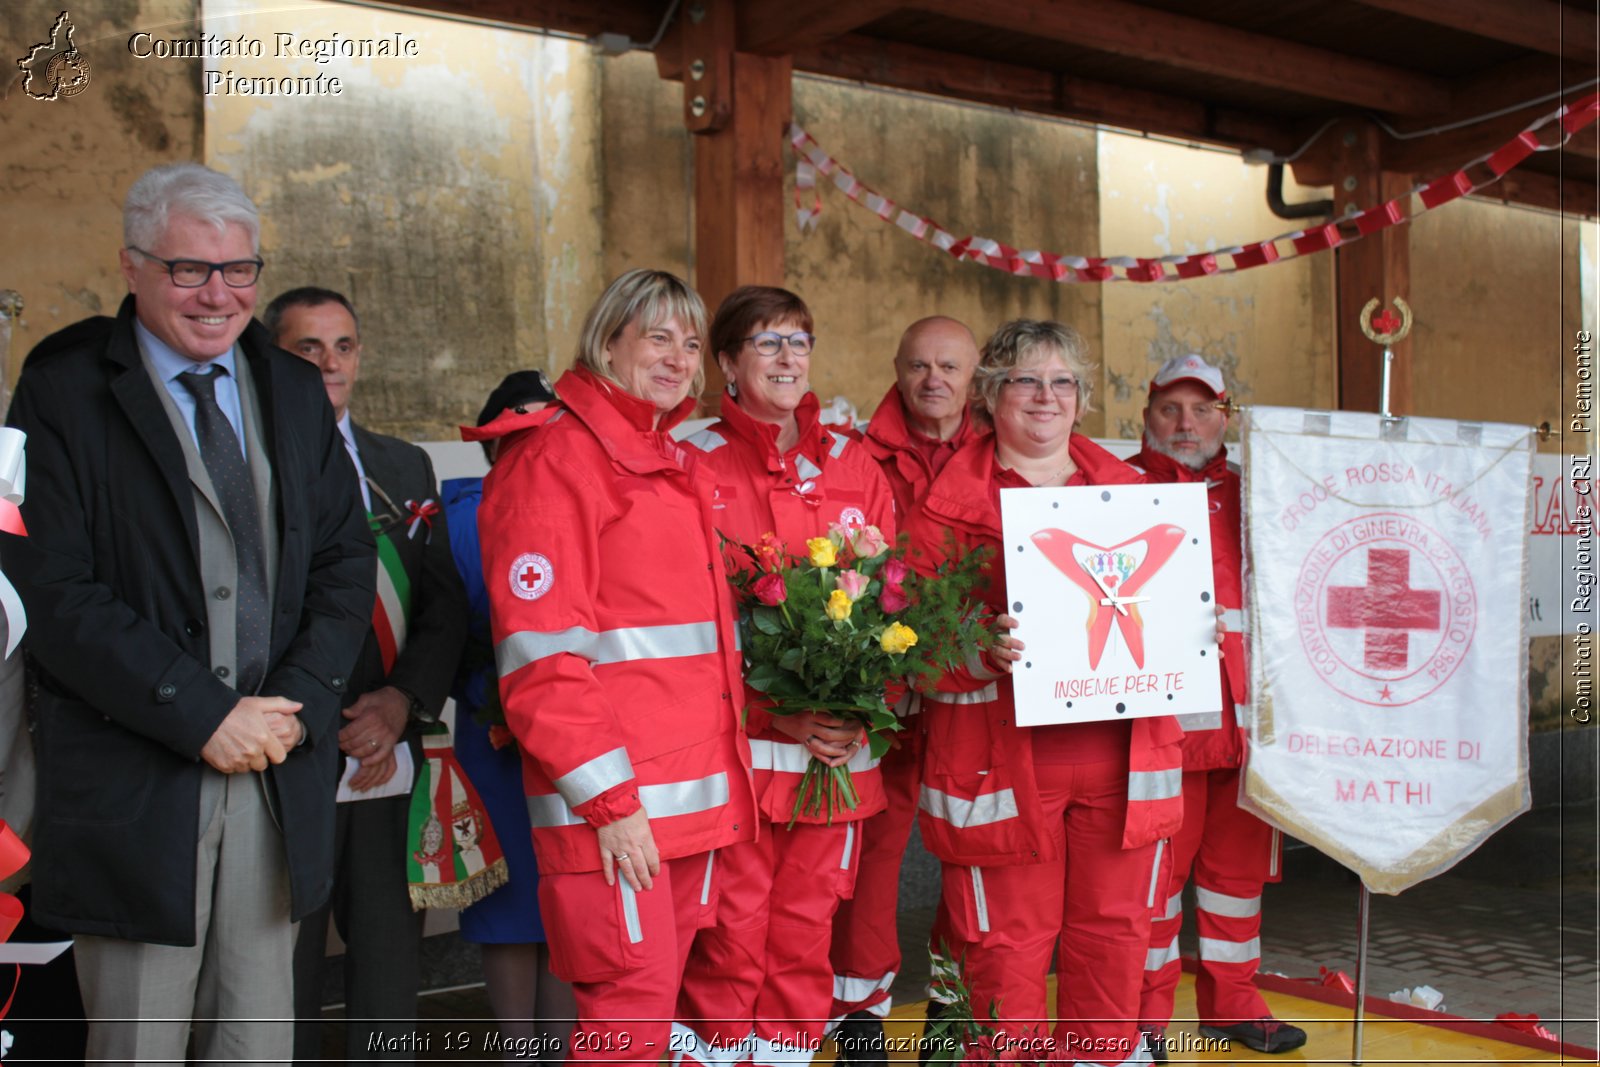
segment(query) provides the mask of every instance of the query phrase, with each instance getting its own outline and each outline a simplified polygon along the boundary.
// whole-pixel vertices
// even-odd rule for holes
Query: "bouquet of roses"
[[[890,548],[877,526],[845,527],[833,523],[827,535],[808,539],[803,556],[792,556],[770,531],[753,546],[728,541],[747,557],[745,565],[729,566],[731,580],[742,599],[742,644],[748,686],[765,695],[769,711],[777,716],[815,710],[864,725],[872,757],[879,758],[890,748],[890,735],[902,727],[884,700],[885,683],[900,681],[912,688],[925,687],[988,643],[989,635],[968,596],[978,582],[987,553],[971,553],[943,564],[935,576],[918,576],[906,562],[904,547]],[[830,821],[841,805],[853,810],[859,802],[847,766],[830,767],[813,757],[806,769],[793,814],[825,812]]]

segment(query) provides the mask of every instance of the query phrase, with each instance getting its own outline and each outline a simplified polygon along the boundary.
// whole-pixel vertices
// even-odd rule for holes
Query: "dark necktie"
[[[270,616],[263,559],[264,555],[255,489],[249,468],[241,453],[240,439],[217,402],[214,383],[226,371],[219,367],[213,374],[182,372],[178,378],[196,400],[195,422],[200,452],[234,541],[238,572],[236,605],[237,691],[252,695],[263,680],[270,649]],[[211,592],[221,599],[231,594],[225,587]]]

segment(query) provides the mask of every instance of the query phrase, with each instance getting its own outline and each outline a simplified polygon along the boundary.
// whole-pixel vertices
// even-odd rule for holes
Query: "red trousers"
[[[1260,907],[1263,882],[1277,876],[1277,835],[1269,825],[1237,806],[1240,774],[1236,767],[1184,773],[1184,820],[1172,843],[1174,864],[1165,907],[1153,923],[1141,998],[1140,1018],[1148,1025],[1163,1026],[1171,1021],[1174,998],[1181,971],[1178,942],[1182,919],[1182,893],[1192,868],[1197,894],[1196,924],[1199,941],[1199,965],[1195,985],[1198,1020],[1225,1026],[1270,1015],[1270,1010],[1254,984],[1260,957]]]
[[[571,1060],[633,1060],[654,1064],[669,1050],[676,993],[696,930],[709,925],[716,915],[719,854],[713,851],[663,862],[650,890],[635,893],[619,876],[617,886],[607,886],[600,872],[543,874],[539,884],[539,904],[549,940],[551,972],[573,985],[578,1017],[567,1056]]]
[[[900,743],[881,759],[879,769],[888,803],[885,809],[861,823],[861,855],[853,897],[841,902],[834,921],[831,954],[833,973],[832,1018],[837,1019],[860,1010],[886,1017],[891,1007],[889,990],[902,965],[898,933],[898,905],[901,867],[917,812],[925,736],[916,717],[896,737]]]
[[[976,1018],[986,1019],[995,1004],[1008,1037],[1026,1037],[1034,1048],[1046,1034],[1054,1039],[1053,1050],[1028,1057],[1086,1064],[1121,1064],[1144,1055],[1137,1024],[1139,996],[1152,910],[1167,882],[1161,848],[1155,843],[1124,851],[1121,845],[1127,802],[1128,773],[1125,759],[1085,764],[1037,766],[1036,775],[1048,832],[1054,838],[1056,859],[1037,864],[1001,867],[943,866],[943,899],[952,935],[951,949],[962,962]],[[1046,1003],[1046,982],[1052,951],[1057,951],[1057,993],[1054,1029]]]
[[[676,1003],[681,1026],[674,1037],[677,1052],[704,1064],[725,1064],[747,1059],[758,1065],[808,1062],[822,1042],[833,990],[829,952],[835,909],[854,887],[860,851],[860,823],[796,824],[793,829],[763,822],[759,840],[732,846],[719,853],[719,904],[714,924],[696,937]]]

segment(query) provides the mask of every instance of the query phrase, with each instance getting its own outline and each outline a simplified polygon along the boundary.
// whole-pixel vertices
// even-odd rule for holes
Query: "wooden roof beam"
[[[917,8],[959,20],[1264,87],[1303,94],[1398,115],[1427,115],[1445,111],[1451,102],[1448,82],[1383,64],[1119,0],[1011,0],[1005,3],[974,4],[967,0],[913,0]]]
[[[1572,7],[1554,0],[1518,0],[1514,4],[1499,0],[1361,0],[1366,6],[1555,56],[1592,63],[1597,58],[1596,37],[1600,30],[1600,20],[1593,10]]]
[[[378,6],[431,13],[539,29],[582,37],[594,37],[604,32],[625,33],[636,44],[649,42],[656,32],[667,5],[663,0],[405,0],[395,3],[383,3],[379,0]]]
[[[1266,146],[1280,152],[1292,149],[1305,137],[1298,127],[1241,112],[1209,107],[1194,100],[1025,67],[848,34],[821,46],[798,51],[793,58],[796,70],[932,95],[981,102],[997,106],[1243,149]]]
[[[746,52],[777,55],[817,46],[831,39],[853,31],[903,6],[905,0],[820,0],[814,3],[803,4],[790,0],[742,0],[737,9],[738,49]]]
[[[1600,217],[1600,187],[1596,183],[1518,169],[1510,172],[1498,182],[1471,195],[1477,198],[1502,203],[1515,203],[1544,209],[1576,217]]]

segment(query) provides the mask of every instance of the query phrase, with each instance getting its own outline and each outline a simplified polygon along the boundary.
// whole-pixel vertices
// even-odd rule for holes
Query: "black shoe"
[[[886,1067],[887,1061],[885,1035],[881,1018],[869,1012],[859,1011],[847,1015],[832,1035],[842,1061],[857,1067]]]
[[[1277,1020],[1269,1016],[1228,1026],[1200,1026],[1200,1032],[1205,1036],[1222,1039],[1237,1040],[1252,1050],[1269,1054],[1281,1053],[1300,1048],[1307,1042],[1307,1032],[1297,1027]]]
[[[1165,1064],[1169,1062],[1164,1029],[1152,1027],[1141,1027],[1141,1032],[1144,1036],[1145,1044],[1151,1055],[1152,1061],[1159,1064]]]

